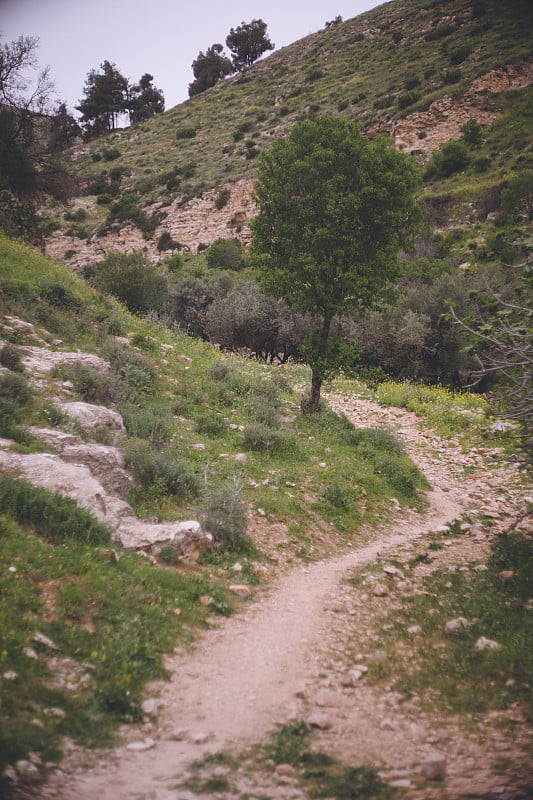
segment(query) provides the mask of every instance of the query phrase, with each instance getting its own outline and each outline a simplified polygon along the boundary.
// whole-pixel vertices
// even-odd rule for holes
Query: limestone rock
[[[233,593],[241,597],[248,597],[251,593],[251,589],[249,585],[245,584],[234,584],[229,586],[229,590]]]
[[[106,407],[82,402],[68,402],[66,403],[55,403],[60,409],[79,424],[83,430],[90,432],[97,428],[107,428],[113,436],[114,444],[126,438],[126,432],[121,415],[117,412]]]
[[[312,728],[316,728],[320,730],[329,730],[332,726],[330,715],[325,712],[319,711],[315,711],[307,718],[308,725]]]
[[[26,369],[30,371],[44,372],[48,372],[56,366],[60,364],[71,364],[80,363],[98,370],[104,373],[110,371],[110,364],[105,360],[94,354],[78,352],[71,352],[53,351],[40,347],[33,347],[28,346],[21,347],[22,361]]]
[[[501,649],[501,644],[495,641],[482,636],[476,641],[475,645],[475,649],[479,651],[488,650],[496,650]]]
[[[445,757],[440,755],[434,755],[428,757],[420,763],[420,772],[426,780],[439,781],[443,781],[446,776],[447,763]]]
[[[445,626],[445,631],[446,635],[451,637],[456,635],[464,631],[468,628],[469,624],[468,620],[463,617],[458,617],[447,622]]]
[[[93,443],[67,444],[63,447],[61,455],[63,460],[68,462],[82,464],[88,467],[93,475],[111,492],[121,497],[126,496],[132,485],[132,479],[125,469],[125,458],[123,453],[119,448]]]

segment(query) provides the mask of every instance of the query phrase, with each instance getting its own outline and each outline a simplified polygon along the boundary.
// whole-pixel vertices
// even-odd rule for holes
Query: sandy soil
[[[367,401],[329,397],[330,404],[361,425],[391,424],[405,441],[410,454],[430,481],[429,512],[396,511],[393,524],[375,529],[367,545],[349,549],[342,555],[286,570],[252,601],[243,603],[243,612],[216,625],[187,650],[174,653],[166,663],[173,677],[169,683],[151,686],[148,694],[160,704],[157,718],[139,727],[125,727],[121,746],[112,751],[90,753],[74,750],[41,790],[40,797],[66,800],[190,800],[195,797],[241,797],[306,798],[287,769],[285,775],[235,770],[221,773],[230,777],[233,791],[198,794],[178,786],[189,775],[188,764],[216,751],[236,752],[265,738],[277,724],[308,717],[317,711],[328,714],[330,726],[319,734],[319,746],[352,765],[371,763],[402,782],[410,798],[481,796],[509,781],[490,772],[496,752],[512,761],[532,733],[524,727],[514,743],[506,742],[496,722],[465,732],[457,719],[426,716],[416,704],[406,704],[393,692],[380,692],[362,681],[356,687],[343,686],[342,677],[347,669],[348,651],[357,653],[358,633],[361,638],[362,657],[367,657],[373,618],[390,600],[371,596],[342,582],[353,568],[392,557],[405,559],[416,544],[469,509],[490,508],[494,516],[510,510],[521,501],[514,469],[496,464],[488,470],[484,465],[491,454],[463,454],[458,443],[441,442],[431,431],[424,431],[412,413],[379,407]],[[440,558],[465,563],[484,558],[489,542],[484,534],[463,539],[444,549]],[[420,790],[416,777],[416,765],[437,752],[446,756],[447,780]],[[524,761],[518,777],[522,780],[528,771]],[[500,793],[493,797],[522,797]],[[465,478],[465,465],[472,474]]]

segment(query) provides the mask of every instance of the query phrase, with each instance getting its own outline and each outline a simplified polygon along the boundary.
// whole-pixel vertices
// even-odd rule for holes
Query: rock
[[[315,702],[317,706],[324,707],[330,707],[338,705],[338,697],[333,691],[323,688],[316,693],[315,698]]]
[[[499,573],[499,577],[502,581],[507,582],[513,580],[515,577],[515,572],[512,570],[504,570]]]
[[[51,650],[57,650],[58,648],[56,644],[47,636],[39,632],[36,632],[32,634],[31,638],[33,642],[40,644],[47,648]]]
[[[420,772],[426,780],[443,781],[446,775],[447,763],[445,757],[440,755],[434,755],[427,758],[420,763]]]
[[[142,752],[146,751],[155,747],[155,742],[152,738],[148,737],[145,740],[132,742],[126,745],[126,749],[133,752]]]
[[[110,370],[110,364],[98,356],[93,354],[78,352],[63,352],[53,351],[39,347],[21,347],[24,354],[22,361],[27,370],[41,372],[48,372],[59,364],[71,364],[80,363],[98,370],[105,373]]]
[[[142,702],[141,708],[144,714],[148,716],[153,716],[157,714],[160,704],[158,700],[154,698],[149,698]]]
[[[410,626],[407,630],[408,633],[413,635],[422,633],[422,629],[420,625],[412,625],[414,626]]]
[[[297,777],[298,773],[296,769],[292,765],[288,764],[278,764],[275,771],[277,776],[293,778]]]
[[[387,586],[383,584],[382,584],[377,583],[373,588],[373,592],[374,596],[381,597],[387,596],[389,594],[389,590]]]
[[[325,712],[319,711],[315,711],[309,716],[307,720],[308,724],[311,728],[315,728],[321,730],[329,730],[332,726],[330,715]]]
[[[82,444],[66,444],[63,448],[61,454],[64,461],[81,464],[87,466],[95,477],[112,493],[120,497],[126,497],[132,486],[132,477],[126,472],[124,453],[116,447],[92,443]]]
[[[43,713],[48,716],[51,716],[60,719],[66,718],[66,713],[63,709],[56,707],[51,707],[43,709]]]
[[[183,741],[187,739],[189,735],[189,730],[186,728],[176,728],[170,732],[167,736],[168,739],[174,741]]]
[[[14,680],[18,677],[18,673],[14,671],[7,671],[1,676],[6,680]]]
[[[19,781],[19,777],[14,767],[9,764],[2,773],[2,777],[6,780],[13,785],[16,785]]]
[[[41,776],[40,770],[29,760],[22,759],[16,762],[15,767],[16,771],[20,777],[27,781],[36,781],[40,780]]]
[[[241,597],[248,597],[251,593],[251,589],[249,585],[245,584],[234,584],[229,586],[229,591]]]
[[[493,640],[484,637],[480,637],[475,644],[475,649],[479,651],[488,650],[496,650],[501,649],[501,644]]]
[[[156,523],[139,520],[133,516],[130,508],[131,515],[123,518],[114,533],[113,538],[116,543],[129,550],[142,550],[158,552],[162,545],[169,544],[181,545],[184,549],[193,544],[208,546],[212,543],[212,535],[203,530],[199,522],[192,520],[180,522],[164,522]]]
[[[409,729],[411,736],[416,742],[422,743],[426,738],[426,732],[423,727],[416,723],[410,723]]]
[[[28,658],[36,660],[38,659],[38,656],[34,649],[30,647],[26,647],[23,651],[25,656]]]
[[[404,573],[399,569],[393,565],[388,565],[384,567],[383,572],[387,575],[394,577],[401,578],[399,579],[404,579]]]
[[[392,731],[396,729],[396,725],[395,725],[394,721],[389,718],[385,718],[380,722],[380,726],[379,726],[381,730],[387,730]]]
[[[106,407],[82,402],[72,402],[62,403],[56,402],[57,407],[66,414],[70,418],[76,421],[82,429],[90,433],[98,428],[103,428],[108,429],[113,438],[113,444],[126,439],[126,432],[122,417],[119,413]]]
[[[202,732],[198,732],[193,734],[189,737],[189,741],[193,744],[197,745],[201,745],[206,743],[209,741],[210,735],[207,733]]]
[[[405,778],[396,779],[389,782],[388,784],[390,787],[399,789],[406,788],[411,788],[412,784],[410,780]]]
[[[447,636],[453,636],[457,635],[465,630],[469,627],[469,623],[467,619],[463,617],[458,617],[447,622],[445,626],[445,632]]]

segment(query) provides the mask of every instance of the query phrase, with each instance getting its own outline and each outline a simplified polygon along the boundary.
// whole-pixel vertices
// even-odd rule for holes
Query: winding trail
[[[324,612],[348,570],[375,560],[377,556],[426,535],[461,515],[472,501],[464,479],[463,456],[457,443],[451,444],[421,432],[415,416],[407,412],[382,408],[370,402],[331,396],[330,404],[360,425],[392,424],[405,442],[410,454],[433,486],[427,494],[430,509],[423,514],[412,511],[397,511],[394,524],[373,530],[371,542],[344,555],[297,568],[280,577],[261,598],[243,612],[205,633],[191,649],[168,658],[167,666],[172,676],[169,684],[158,684],[161,706],[157,723],[125,732],[131,749],[125,743],[114,751],[99,753],[97,763],[92,768],[80,767],[79,752],[67,757],[61,769],[43,789],[42,797],[75,800],[175,800],[192,796],[185,791],[174,788],[187,777],[186,765],[206,754],[264,739],[274,725],[301,716],[305,689],[319,674],[319,660],[332,636],[331,616]]]

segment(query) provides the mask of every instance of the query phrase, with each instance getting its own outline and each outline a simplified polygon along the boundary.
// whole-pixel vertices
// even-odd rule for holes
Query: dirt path
[[[346,627],[334,604],[342,594],[341,580],[350,569],[373,561],[393,549],[403,548],[454,519],[479,499],[479,480],[466,488],[464,473],[465,458],[457,444],[442,443],[435,437],[421,431],[414,415],[396,410],[385,410],[369,402],[330,397],[331,405],[362,425],[393,424],[433,487],[428,494],[431,509],[425,514],[398,511],[394,524],[377,530],[371,543],[336,558],[298,567],[281,577],[259,601],[204,635],[190,650],[169,657],[167,665],[173,677],[170,683],[152,687],[152,694],[160,704],[157,722],[124,730],[124,743],[113,752],[88,756],[81,767],[79,751],[66,758],[61,769],[43,789],[42,797],[68,800],[186,800],[198,796],[177,787],[187,776],[187,764],[203,755],[262,740],[275,724],[308,717],[313,710],[335,702],[313,699],[324,686],[324,664],[332,650],[341,650]],[[394,728],[380,728],[375,707],[359,714],[354,740],[365,740],[360,754],[377,757],[380,764],[393,765],[400,745]],[[344,743],[338,746],[351,752],[345,737],[355,734],[346,723],[345,703],[341,697],[336,710],[328,709],[333,719],[333,730]],[[267,786],[269,797],[304,797],[297,788],[284,784],[280,787]],[[417,757],[428,751],[428,742],[412,742]],[[366,703],[377,702],[369,694],[359,697]],[[350,610],[350,624],[357,620],[357,610]],[[330,677],[325,688],[333,686]]]

